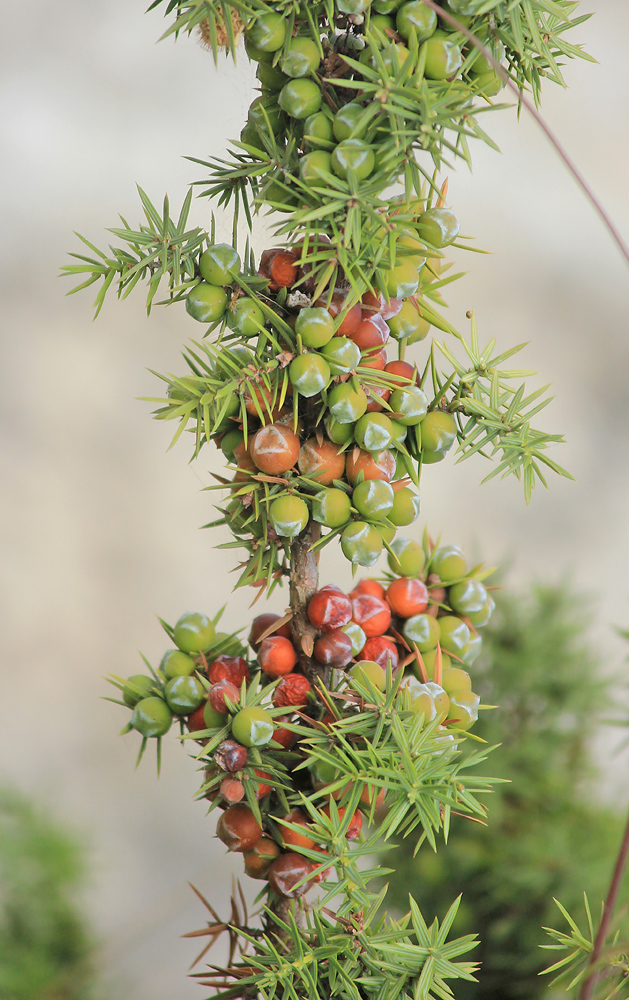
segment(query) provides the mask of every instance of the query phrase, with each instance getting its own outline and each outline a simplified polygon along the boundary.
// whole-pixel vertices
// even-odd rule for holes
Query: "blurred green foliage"
[[[93,975],[90,959],[91,944],[73,893],[81,882],[83,873],[80,850],[77,844],[25,798],[12,790],[0,789],[0,997],[4,1000],[91,1000]]]
[[[442,914],[461,891],[463,898],[453,933],[478,932],[482,943],[472,957],[482,962],[477,984],[457,983],[456,1000],[517,1000],[553,996],[547,980],[537,975],[549,962],[549,954],[538,947],[548,940],[541,927],[559,925],[555,896],[572,912],[582,913],[584,890],[596,908],[605,895],[622,832],[623,818],[597,802],[594,787],[597,774],[591,756],[591,739],[615,699],[614,681],[602,679],[593,650],[587,644],[588,608],[566,587],[538,587],[525,599],[499,597],[497,611],[483,634],[484,656],[472,668],[473,686],[485,704],[499,705],[499,710],[482,712],[474,732],[499,748],[491,754],[491,774],[511,781],[499,787],[489,800],[488,827],[455,818],[449,843],[435,854],[426,845],[413,860],[413,846],[405,844],[385,858],[387,865],[397,870],[390,878],[390,899],[399,911],[406,912],[411,891],[427,917]]]

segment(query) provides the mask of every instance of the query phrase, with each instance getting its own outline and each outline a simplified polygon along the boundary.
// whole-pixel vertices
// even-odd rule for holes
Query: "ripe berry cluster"
[[[230,850],[243,852],[246,874],[268,880],[274,893],[290,897],[305,892],[325,868],[325,849],[312,836],[315,820],[299,807],[300,797],[332,786],[339,772],[316,761],[303,771],[306,752],[299,744],[316,727],[328,727],[334,740],[334,724],[363,710],[366,692],[378,700],[399,675],[407,672],[401,688],[407,718],[421,716],[424,725],[461,734],[477,720],[479,701],[467,670],[479,654],[481,642],[477,630],[488,621],[494,604],[480,578],[485,576],[479,566],[469,572],[462,552],[454,546],[434,546],[427,538],[423,547],[406,539],[401,554],[409,569],[409,575],[363,580],[347,595],[334,584],[319,589],[308,602],[307,616],[317,635],[313,637],[312,664],[333,669],[329,698],[340,697],[333,714],[319,701],[297,653],[289,615],[262,614],[254,619],[248,638],[253,660],[236,636],[216,632],[215,623],[202,613],[185,613],[168,632],[176,647],[165,652],[158,670],[113,681],[122,689],[122,703],[133,710],[129,726],[146,739],[165,736],[175,716],[201,746],[205,780],[200,793],[224,811],[216,831]],[[372,800],[365,794],[345,830],[349,840],[360,836],[363,808],[373,817]],[[302,848],[323,852],[319,865],[298,853]],[[329,818],[331,803],[315,809]],[[384,789],[375,804],[386,807]],[[331,797],[341,798],[337,787]]]

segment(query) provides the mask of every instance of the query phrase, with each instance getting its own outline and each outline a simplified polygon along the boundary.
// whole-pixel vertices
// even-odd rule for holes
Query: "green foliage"
[[[341,1000],[394,1000],[413,997],[449,999],[452,995],[448,980],[473,980],[476,963],[455,961],[477,945],[473,934],[448,941],[449,931],[456,916],[458,899],[450,908],[441,925],[435,920],[429,928],[411,896],[409,914],[398,921],[378,916],[384,893],[361,894],[361,908],[352,911],[350,918],[340,917],[326,909],[313,909],[306,914],[305,927],[299,926],[292,914],[285,922],[268,910],[270,926],[282,933],[282,944],[272,935],[241,932],[240,937],[253,948],[242,960],[200,977],[202,984],[216,988],[216,1000],[245,995],[247,989],[267,1000],[297,998],[313,1000],[333,995]],[[356,868],[351,874],[361,882]]]
[[[6,1000],[87,1000],[92,996],[91,946],[74,899],[74,892],[83,875],[77,845],[24,798],[15,792],[3,788],[0,792],[0,996]]]
[[[402,908],[410,885],[425,912],[443,912],[456,891],[464,897],[454,929],[462,933],[472,927],[481,937],[479,985],[460,985],[459,999],[514,1000],[545,996],[549,985],[537,975],[548,963],[539,948],[544,940],[542,926],[557,923],[553,895],[571,912],[581,911],[583,890],[598,901],[606,889],[622,825],[613,812],[586,798],[595,774],[589,747],[602,714],[608,715],[614,682],[601,679],[593,650],[588,647],[585,634],[589,618],[586,605],[565,587],[539,587],[525,599],[498,600],[498,609],[483,634],[484,653],[475,666],[474,686],[485,703],[500,704],[500,712],[482,712],[474,733],[502,746],[492,757],[493,773],[512,782],[497,787],[489,805],[487,828],[458,820],[452,831],[446,853],[423,851],[413,861],[411,850],[404,845],[395,856],[390,896]]]
[[[582,929],[559,901],[555,901],[568,926],[568,932],[551,928],[544,928],[554,943],[542,945],[545,950],[557,952],[556,961],[542,974],[554,976],[550,985],[562,984],[566,991],[576,996],[588,976],[594,976],[594,987],[592,995],[595,1000],[624,1000],[629,994],[629,941],[620,939],[619,919],[606,937],[609,942],[602,948],[597,961],[592,962],[597,926],[593,920],[588,898],[584,894],[584,906],[587,926]]]

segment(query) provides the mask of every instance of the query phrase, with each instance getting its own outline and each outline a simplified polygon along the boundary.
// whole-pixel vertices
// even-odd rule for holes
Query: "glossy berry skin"
[[[230,244],[216,244],[209,247],[201,256],[199,260],[199,270],[204,280],[212,285],[223,286],[231,284],[233,280],[233,272],[239,272],[241,268],[241,262],[237,252]]]
[[[388,554],[388,564],[392,571],[406,577],[418,577],[422,570],[425,562],[424,552],[420,544],[407,538],[397,538],[391,544],[394,555]]]
[[[393,438],[393,428],[390,420],[386,415],[379,413],[365,413],[356,423],[354,430],[354,437],[359,447],[365,451],[378,453],[389,447]]]
[[[282,818],[285,821],[301,828],[299,833],[283,825],[283,823],[278,823],[279,832],[285,848],[308,849],[315,849],[316,843],[312,838],[307,835],[307,831],[311,829],[308,819],[302,810],[298,808],[294,808]]]
[[[447,615],[438,619],[440,627],[440,643],[443,649],[450,653],[460,656],[465,646],[470,638],[470,632],[468,626],[459,617]]]
[[[289,640],[281,636],[273,635],[263,640],[258,651],[258,661],[263,672],[273,679],[290,673],[294,668],[297,659],[295,649]]]
[[[352,598],[352,618],[363,630],[368,638],[384,635],[391,623],[391,611],[386,601],[382,598],[369,594],[362,593]]]
[[[350,663],[353,657],[353,650],[351,638],[340,628],[323,635],[317,639],[314,645],[314,657],[321,664],[337,669],[342,669]]]
[[[464,576],[466,572],[466,562],[462,550],[456,546],[443,546],[434,550],[431,557],[430,568],[431,572],[437,575],[441,581],[447,584],[452,581],[457,580]]]
[[[401,618],[408,618],[426,611],[428,607],[428,592],[424,583],[416,578],[401,577],[391,582],[385,596],[393,614]]]
[[[361,362],[361,355],[360,348],[350,339],[345,337],[336,336],[328,343],[322,347],[321,352],[326,359],[330,367],[331,372],[335,375],[348,373],[356,369]]]
[[[395,642],[387,637],[383,636],[376,636],[368,639],[361,653],[361,659],[375,662],[386,669],[390,662],[392,670],[397,667],[399,660],[399,655]]]
[[[274,731],[274,725],[273,720],[269,713],[257,706],[243,708],[233,717],[231,726],[233,738],[246,747],[257,747],[264,746],[272,740]]]
[[[292,673],[282,678],[277,686],[273,694],[273,706],[278,707],[302,706],[307,703],[309,694],[311,690],[311,686],[308,678],[301,674]]]
[[[131,726],[144,737],[154,738],[164,736],[171,727],[173,715],[167,704],[160,697],[152,696],[138,701],[133,710],[130,722]]]
[[[437,248],[442,248],[453,243],[459,232],[459,223],[451,209],[443,208],[430,208],[420,216],[418,222],[418,235],[424,240]]]
[[[418,375],[417,369],[406,361],[395,360],[386,364],[384,369],[387,374],[395,377],[396,388],[405,388],[412,384],[416,383]]]
[[[257,431],[251,441],[249,449],[251,457],[257,468],[268,475],[278,476],[292,468],[297,461],[299,454],[299,438],[290,428],[280,424],[270,424]]]
[[[301,338],[304,345],[309,348],[319,349],[329,342],[334,334],[334,322],[328,311],[321,307],[303,308],[298,315],[296,320],[295,331]]]
[[[271,625],[280,620],[280,616],[272,613],[265,613],[258,616],[253,620],[248,638],[249,644],[254,651],[258,651],[261,641],[261,636],[268,630]],[[277,630],[273,631],[273,635],[290,639],[291,635],[290,628],[290,623],[286,623]]]
[[[242,852],[251,851],[259,841],[262,835],[262,829],[249,806],[243,803],[239,803],[230,807],[222,813],[218,821],[216,832],[218,836],[230,852]]]
[[[458,692],[471,691],[471,679],[469,674],[462,669],[453,666],[449,666],[442,669],[442,686],[446,692],[450,697]]]
[[[383,544],[381,536],[377,528],[364,521],[356,521],[347,526],[341,535],[341,547],[344,555],[352,563],[367,567],[373,566],[381,554]]]
[[[367,638],[362,628],[356,622],[350,622],[343,627],[342,631],[349,636],[352,644],[352,653],[355,658],[359,655],[364,648]]]
[[[460,48],[443,34],[437,31],[422,44],[420,51],[425,50],[425,77],[430,80],[443,80],[452,78],[457,74],[461,67],[463,60]]]
[[[232,739],[229,739],[222,742],[217,748],[214,754],[214,762],[220,769],[230,773],[235,773],[239,771],[246,765],[248,756],[246,747]]]
[[[448,695],[440,685],[433,681],[429,681],[425,686],[430,692],[432,696],[436,711],[438,717],[442,720],[446,719],[449,711],[450,703]]]
[[[223,288],[205,282],[201,282],[191,289],[186,298],[186,312],[196,320],[203,323],[214,323],[221,319],[227,307],[227,295]]]
[[[291,117],[299,120],[303,120],[318,112],[321,106],[322,98],[321,90],[317,83],[308,79],[295,79],[286,84],[279,93],[278,101],[281,108]]]
[[[476,628],[481,628],[487,624],[495,607],[495,603],[492,597],[488,595],[487,600],[481,611],[474,613],[468,613],[466,616],[472,625]]]
[[[460,691],[451,697],[448,715],[448,720],[450,724],[459,729],[466,731],[477,721],[480,700],[479,696],[470,691],[468,692]]]
[[[239,688],[243,680],[248,682],[250,678],[250,673],[248,665],[244,657],[225,654],[221,654],[208,665],[208,679],[211,685],[223,680],[228,680]]]
[[[356,331],[350,335],[354,343],[359,347],[362,352],[381,347],[388,342],[390,334],[389,328],[386,322],[379,313],[373,313],[369,311],[363,310],[361,314],[361,320],[357,327]]]
[[[356,330],[361,318],[361,306],[359,301],[349,307],[348,293],[341,289],[335,289],[331,296],[324,295],[315,302],[315,306],[324,306],[337,323],[336,336],[350,336]]]
[[[334,117],[332,125],[334,138],[339,142],[349,139],[362,139],[367,129],[368,121],[365,117],[365,109],[362,105],[352,102],[341,107]]]
[[[275,52],[283,46],[286,34],[286,20],[281,14],[271,13],[262,13],[247,30],[247,42],[264,52]]]
[[[267,880],[270,866],[273,862],[280,854],[280,847],[274,840],[267,836],[263,835],[252,849],[243,853],[243,858],[245,874],[254,879]]]
[[[385,277],[388,292],[391,297],[397,299],[406,299],[415,294],[419,286],[419,273],[417,267],[410,258],[405,258],[398,263],[395,267],[386,272]]]
[[[232,777],[225,777],[220,785],[220,794],[223,800],[230,805],[240,802],[244,798],[245,790],[243,783],[239,780]]]
[[[269,516],[273,527],[278,536],[293,538],[302,532],[308,524],[309,516],[309,510],[307,504],[298,497],[290,496],[282,496],[273,501],[269,508]]]
[[[413,690],[415,695],[411,704],[411,711],[416,714],[422,716],[425,723],[431,722],[436,718],[437,714],[433,698],[429,688],[426,684],[422,684]]]
[[[422,390],[416,386],[410,386],[404,389],[397,389],[392,393],[389,401],[392,411],[396,414],[395,419],[405,426],[413,426],[421,422],[427,414],[428,401],[426,396]]]
[[[438,621],[430,615],[424,614],[418,614],[408,619],[405,624],[403,632],[406,639],[412,645],[414,642],[422,653],[435,648],[440,640],[441,631]]]
[[[188,715],[200,707],[205,701],[205,690],[201,683],[193,676],[180,676],[170,679],[165,686],[164,692],[168,706],[176,715]]]
[[[287,288],[292,287],[298,276],[298,268],[296,255],[289,251],[280,251],[273,256],[270,265],[270,275],[273,282],[280,288],[286,287]]]
[[[424,339],[431,326],[421,317],[418,307],[414,301],[409,300],[404,302],[399,312],[387,321],[391,336],[398,340],[408,339],[410,343]],[[411,341],[413,337],[417,339]]]
[[[365,180],[373,172],[375,165],[375,155],[371,146],[362,140],[357,138],[343,140],[335,148],[332,153],[331,164],[333,172],[344,180],[351,172],[359,180]]]
[[[209,688],[208,700],[210,705],[218,714],[225,715],[236,707],[240,700],[240,688],[228,680],[221,680]]]
[[[414,522],[419,515],[420,509],[420,497],[407,487],[403,487],[395,492],[394,497],[393,506],[388,515],[389,520],[398,527],[402,526],[406,526]]]
[[[353,589],[349,596],[351,600],[352,600],[359,595],[368,595],[377,597],[383,600],[386,592],[384,587],[375,579],[368,578],[360,581]]]
[[[289,378],[293,386],[303,397],[310,398],[320,393],[330,383],[330,368],[325,358],[318,354],[309,353],[300,355],[292,360],[289,367]]]
[[[372,453],[356,449],[347,452],[346,465],[346,474],[350,484],[355,484],[361,472],[365,480],[380,479],[390,483],[393,479],[396,471],[396,458],[390,450],[385,450],[379,453]]]
[[[289,43],[285,55],[280,62],[282,72],[291,78],[300,78],[308,75],[318,68],[320,60],[319,48],[313,39],[303,37],[294,37]]]
[[[352,498],[352,504],[361,516],[369,519],[380,520],[387,517],[392,509],[395,495],[389,483],[379,479],[366,480],[354,487]]]
[[[256,78],[260,83],[263,90],[279,91],[288,81],[288,76],[277,67],[269,63],[259,62],[256,74]]]
[[[487,599],[487,591],[481,582],[475,579],[471,578],[456,584],[449,589],[448,596],[448,602],[455,612],[462,615],[476,614],[482,611],[485,606]]]
[[[356,664],[350,669],[349,673],[353,678],[361,683],[369,682],[380,691],[384,691],[386,686],[386,675],[385,671],[381,665],[372,661],[365,660]]]
[[[354,423],[366,412],[368,402],[366,394],[360,387],[357,388],[349,382],[333,386],[328,395],[328,408],[331,415],[341,424]]]
[[[240,297],[231,308],[228,320],[228,324],[232,330],[240,334],[244,337],[251,337],[256,335],[264,326],[264,314],[259,306],[253,300],[246,297]]]
[[[460,655],[463,662],[468,666],[473,664],[476,659],[480,654],[482,646],[482,640],[480,635],[476,634],[470,636],[470,638],[463,648]]]
[[[407,41],[414,33],[420,42],[431,36],[437,27],[437,15],[420,0],[411,0],[411,2],[405,3],[398,9],[396,17],[396,25],[398,33]]]
[[[350,519],[351,509],[351,502],[349,497],[342,489],[323,489],[312,498],[312,519],[329,528],[336,528],[342,526]]]
[[[321,149],[317,149],[308,153],[301,158],[299,167],[301,180],[308,186],[316,187],[320,187],[326,183],[326,176],[332,174],[331,159],[331,154],[325,150]]]
[[[435,410],[428,413],[422,422],[422,460],[426,461],[429,454],[446,454],[456,438],[457,432],[456,422],[450,413]]]
[[[317,147],[321,146],[330,147],[333,143],[333,128],[331,119],[323,112],[318,112],[306,118],[303,128],[303,133],[305,145]],[[331,166],[328,171],[331,172]]]
[[[309,861],[298,854],[291,852],[280,855],[271,865],[268,872],[268,881],[273,892],[282,897],[289,898],[296,898],[305,894],[313,885],[312,880],[308,880],[299,885],[298,884],[312,873],[314,867]]]
[[[279,726],[274,729],[273,741],[278,744],[284,749],[291,749],[297,740],[298,739],[297,734],[281,726]]]
[[[211,648],[215,635],[215,626],[205,614],[188,612],[181,616],[174,627],[174,633],[173,637],[176,645],[182,652],[194,654],[201,652],[206,652]]]
[[[209,728],[205,722],[204,713],[208,702],[205,702],[192,713],[188,717],[186,721],[190,732],[196,732],[205,730]]]
[[[210,730],[221,729],[225,727],[227,723],[225,715],[216,711],[212,706],[208,699],[203,710],[203,715],[205,727]]]
[[[308,604],[307,612],[310,623],[317,629],[324,632],[329,632],[340,629],[352,619],[352,603],[346,595],[337,591],[322,589],[312,596]]]
[[[153,678],[146,675],[138,675],[131,675],[126,681],[122,691],[122,697],[124,702],[129,708],[133,708],[140,701],[149,696],[155,684]]]
[[[302,444],[299,454],[298,464],[299,470],[303,475],[312,477],[316,482],[324,486],[329,486],[336,480],[342,480],[345,468],[345,453],[336,445],[329,441],[323,440],[319,443],[316,438],[310,438]]]

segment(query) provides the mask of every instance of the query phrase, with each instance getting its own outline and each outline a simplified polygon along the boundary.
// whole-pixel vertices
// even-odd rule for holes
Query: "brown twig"
[[[432,0],[422,0],[425,4],[452,27],[461,32],[487,60],[509,89],[515,93],[520,104],[525,108],[538,124],[573,177],[605,225],[626,261],[629,263],[629,249],[612,220],[576,165],[534,105],[525,95],[493,55],[490,49],[466,27],[459,22],[454,16],[440,7]]]
[[[612,919],[613,913],[629,857],[629,817],[619,851],[607,896],[605,902],[600,924],[598,929],[589,963],[590,970],[583,983],[580,995],[580,1000],[590,1000],[594,993],[600,972],[596,967],[602,952]]]

